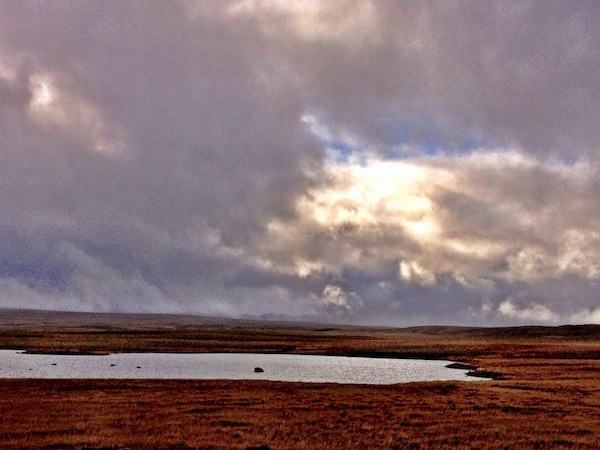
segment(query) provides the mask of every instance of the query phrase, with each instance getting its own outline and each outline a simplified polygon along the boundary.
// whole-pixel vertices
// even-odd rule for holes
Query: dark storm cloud
[[[333,320],[386,322],[529,320],[537,315],[549,321],[600,319],[589,296],[599,276],[597,155],[600,136],[595,121],[599,114],[599,9],[591,2],[423,2],[279,0],[189,1],[108,2],[8,1],[0,3],[0,252],[0,305],[89,310],[168,311],[228,314],[328,315]],[[346,164],[329,157],[332,143],[346,152]],[[411,159],[399,164],[379,156],[410,153]],[[553,283],[566,293],[552,297],[546,287]]]
[[[183,5],[160,2],[111,4],[107,3],[82,4],[37,2],[3,4],[3,64],[18,75],[2,77],[3,125],[3,222],[48,242],[66,242],[126,277],[135,270],[146,275],[149,284],[169,277],[172,267],[183,282],[214,276],[236,257],[218,254],[213,248],[227,242],[235,246],[243,243],[259,228],[266,215],[287,213],[290,197],[302,186],[303,175],[297,167],[316,156],[314,144],[294,128],[301,109],[296,99],[287,97],[283,89],[265,82],[260,74],[261,64],[249,47],[265,45],[245,30],[223,29],[223,24],[206,17],[191,21]],[[46,104],[32,105],[45,83],[54,98]]]
[[[314,106],[332,121],[368,134],[374,140],[425,140],[438,137],[448,144],[463,144],[472,139],[482,139],[496,144],[517,141],[538,152],[562,152],[572,155],[588,152],[596,153],[600,138],[594,118],[598,113],[600,96],[598,75],[600,30],[598,18],[600,9],[590,2],[376,2],[372,16],[374,37],[352,44],[335,40],[312,41],[294,40],[286,54],[293,65],[312,81]]]

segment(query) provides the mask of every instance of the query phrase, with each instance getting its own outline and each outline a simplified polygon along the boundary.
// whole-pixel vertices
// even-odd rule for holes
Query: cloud
[[[592,323],[596,324],[600,323],[600,309],[597,308],[592,310],[588,309],[584,309],[576,312],[571,315],[567,320],[572,323],[581,324],[587,324]]]
[[[259,22],[261,31],[268,35],[287,35],[291,32],[300,39],[307,42],[324,41],[332,41],[344,44],[376,41],[380,38],[379,31],[380,23],[375,5],[371,0],[350,1],[344,0],[334,3],[317,0],[302,0],[291,2],[276,0],[241,0],[232,2],[226,11],[232,16],[247,16],[255,18]]]
[[[598,278],[599,237],[593,224],[600,218],[594,205],[598,194],[596,170],[587,165],[568,165],[544,162],[512,150],[479,152],[459,157],[432,157],[398,161],[374,159],[363,164],[329,163],[326,181],[296,200],[297,217],[288,222],[275,222],[270,226],[272,247],[291,245],[293,254],[313,254],[318,249],[326,261],[312,262],[307,265],[317,268],[341,262],[369,267],[370,254],[374,265],[394,259],[399,262],[401,278],[408,280],[420,274],[433,283],[433,277],[424,275],[427,271],[456,273],[467,277],[492,275],[512,281],[549,278],[571,274],[590,279]],[[326,243],[318,241],[321,234],[330,237]],[[568,198],[577,198],[577,202],[568,202]],[[290,243],[287,236],[294,236]]]
[[[392,2],[369,0],[287,2],[275,0],[141,2],[130,0],[117,3],[10,1],[0,3],[0,279],[0,304],[85,310],[185,312],[234,315],[340,316],[345,321],[400,324],[444,322],[507,323],[530,320],[545,307],[549,321],[595,318],[595,294],[600,273],[598,129],[599,102],[599,8],[587,2]]]
[[[502,317],[533,320],[535,311],[539,321],[556,321],[560,313],[550,314],[551,307],[560,308],[562,318],[569,308],[590,304],[589,289],[599,280],[600,242],[594,225],[600,218],[596,205],[598,190],[596,168],[589,165],[571,165],[540,160],[514,150],[479,151],[459,157],[437,156],[396,161],[367,158],[362,165],[334,161],[328,162],[325,180],[296,201],[297,215],[290,221],[274,221],[261,248],[281,271],[301,277],[330,277],[351,283],[348,272],[367,274],[372,279],[356,281],[355,289],[365,288],[365,284],[385,281],[396,286],[391,304],[405,301],[404,296],[415,294],[413,285],[433,296],[436,289],[446,293],[448,302],[468,308],[491,296]],[[502,299],[511,293],[524,293],[522,311]],[[541,301],[549,304],[548,311],[543,314],[537,305]],[[560,291],[545,287],[551,283],[564,283]],[[440,307],[430,300],[422,300],[432,308]],[[580,293],[573,296],[573,285],[579,285]],[[467,298],[457,298],[469,291]]]
[[[401,261],[400,264],[399,274],[401,280],[409,282],[414,282],[425,286],[435,284],[436,279],[434,274],[426,270],[417,263],[413,262]]]
[[[318,307],[323,309],[329,315],[334,316],[347,316],[362,305],[362,301],[356,293],[344,291],[340,286],[334,285],[326,285],[321,296],[315,299],[323,305]]]
[[[598,111],[597,84],[598,44],[600,29],[597,25],[598,8],[584,2],[566,4],[557,1],[493,2],[392,2],[359,0],[333,3],[308,0],[303,2],[245,1],[234,3],[235,18],[245,17],[273,44],[270,54],[294,74],[313,110],[318,111],[332,123],[342,125],[379,143],[418,141],[423,142],[441,142],[456,149],[482,139],[494,146],[516,142],[525,145],[531,152],[576,155],[596,152],[599,136],[592,118]]]
[[[535,303],[524,308],[520,308],[514,304],[514,303],[511,299],[507,299],[500,304],[497,311],[502,315],[512,319],[518,319],[522,321],[535,322],[556,322],[558,318],[558,315],[542,304]]]

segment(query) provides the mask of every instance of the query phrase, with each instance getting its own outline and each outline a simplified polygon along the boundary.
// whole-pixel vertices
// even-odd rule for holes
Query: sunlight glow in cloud
[[[319,273],[341,274],[346,266],[383,274],[387,265],[396,264],[399,282],[427,287],[450,282],[467,289],[489,294],[497,290],[495,283],[515,282],[536,284],[565,277],[575,277],[595,282],[599,280],[600,247],[597,233],[587,229],[594,197],[592,178],[585,182],[587,168],[546,163],[520,155],[513,150],[472,154],[459,157],[430,157],[403,161],[375,159],[360,164],[329,162],[323,182],[297,201],[297,218],[290,222],[276,222],[270,228],[268,253],[277,259],[283,254],[303,255],[301,260],[288,269],[302,278]],[[555,322],[564,316],[537,302],[525,307],[518,307],[513,303],[504,300],[496,309],[501,317],[526,321]],[[589,201],[572,206],[573,212],[565,217],[562,196],[577,195],[581,202],[585,197],[580,190],[591,189]],[[516,171],[518,177],[538,177],[539,181],[529,188],[523,186],[515,193],[512,181]],[[534,193],[551,186],[561,195],[557,198],[549,197],[538,204]],[[332,239],[319,248],[312,244],[322,235]],[[556,228],[556,217],[566,222]],[[492,222],[494,229],[485,229]]]
[[[487,2],[351,0],[201,0],[93,2],[43,2],[24,0],[0,3],[0,306],[107,311],[175,312],[399,325],[419,323],[494,324],[600,322],[598,291],[600,283],[600,128],[600,10],[590,2],[536,0]]]
[[[83,99],[79,98],[72,94],[60,90],[54,83],[50,76],[42,74],[33,74],[30,79],[31,99],[29,103],[29,112],[35,122],[46,128],[59,128],[63,133],[80,139],[88,149],[109,156],[125,156],[126,147],[123,139],[117,136],[115,132],[109,129],[98,110]]]
[[[262,22],[263,30],[267,33],[272,34],[293,31],[301,38],[308,41],[330,40],[344,42],[362,40],[376,40],[379,36],[377,12],[371,0],[324,2],[320,0],[297,0],[292,2],[284,0],[236,0],[229,5],[228,11],[232,16],[245,15],[255,17]]]

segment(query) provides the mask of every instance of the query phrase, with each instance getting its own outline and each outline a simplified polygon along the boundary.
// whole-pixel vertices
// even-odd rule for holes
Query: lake
[[[123,379],[218,379],[263,380],[297,382],[360,384],[391,384],[424,381],[441,381],[452,380],[475,381],[482,378],[468,377],[465,370],[446,368],[450,361],[405,359],[303,355],[289,354],[211,353],[122,353],[106,355],[76,355],[28,354],[18,350],[0,350],[0,378],[35,378],[58,379],[82,378]],[[255,367],[259,367],[265,371],[256,374]]]

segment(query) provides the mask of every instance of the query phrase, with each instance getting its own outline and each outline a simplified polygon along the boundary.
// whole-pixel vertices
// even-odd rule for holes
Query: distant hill
[[[106,313],[72,312],[44,310],[10,309],[0,309],[0,328],[40,326],[75,328],[84,327],[119,328],[123,327],[132,328],[216,326],[237,327],[249,326],[270,328],[305,329],[324,333],[333,331],[348,332],[366,331],[384,334],[391,333],[404,335],[458,338],[497,338],[501,339],[558,338],[600,339],[600,325],[525,326],[509,327],[473,327],[451,326],[418,326],[401,328],[345,325],[287,321],[279,317],[258,318],[250,317],[239,319],[220,317],[166,314]]]

